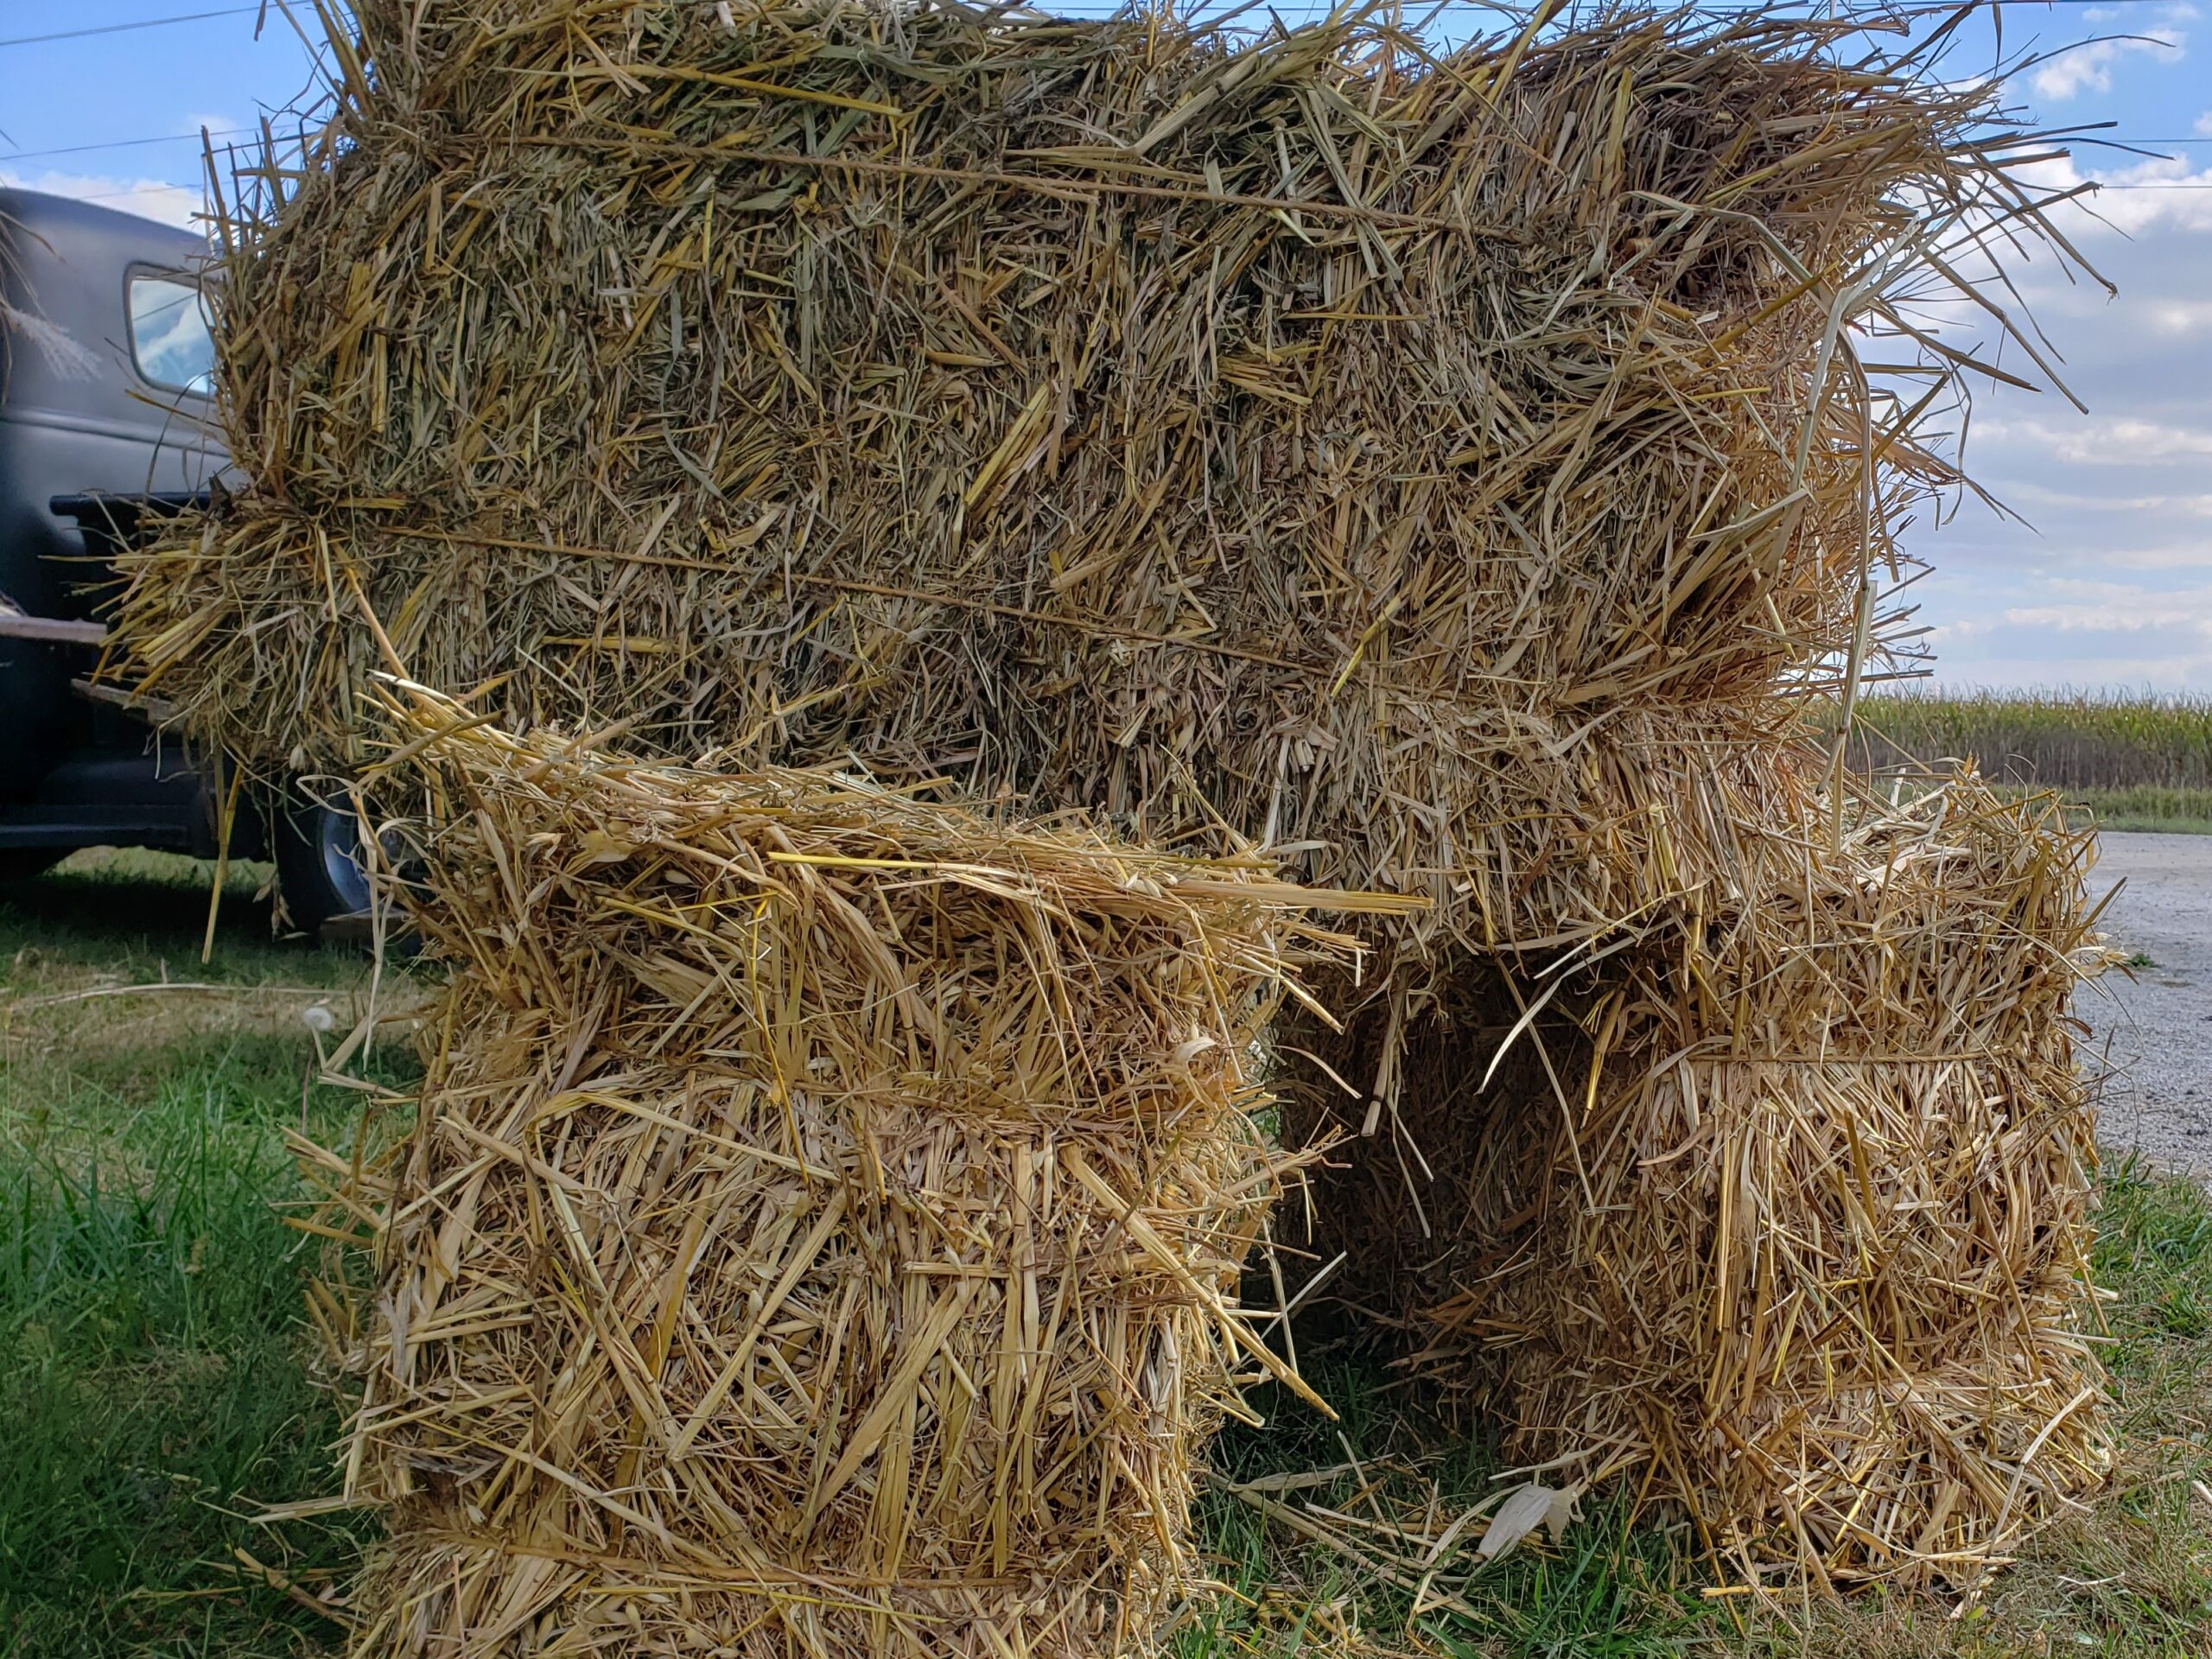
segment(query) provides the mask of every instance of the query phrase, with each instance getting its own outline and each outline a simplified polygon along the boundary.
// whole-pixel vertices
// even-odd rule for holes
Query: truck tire
[[[327,924],[366,914],[372,894],[359,857],[360,830],[354,814],[314,800],[299,798],[281,815],[272,838],[279,895],[291,929],[311,938],[321,938]]]

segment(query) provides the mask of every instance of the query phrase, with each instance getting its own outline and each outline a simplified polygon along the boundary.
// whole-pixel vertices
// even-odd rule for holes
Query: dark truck
[[[205,238],[134,215],[34,192],[0,188],[0,880],[24,880],[75,849],[99,845],[156,847],[210,858],[218,851],[218,809],[208,769],[177,738],[158,734],[125,697],[91,679],[105,639],[100,611],[117,594],[113,554],[160,517],[204,499],[228,464],[210,402],[214,354],[200,272],[207,251]],[[242,804],[229,838],[232,857],[275,857],[287,916],[302,932],[362,911],[367,901],[351,817],[297,793],[285,804]]]

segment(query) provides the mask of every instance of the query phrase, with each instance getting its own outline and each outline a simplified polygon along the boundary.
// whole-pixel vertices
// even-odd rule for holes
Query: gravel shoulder
[[[2108,1067],[2100,1137],[2110,1152],[2138,1151],[2160,1165],[2212,1176],[2212,836],[2107,832],[2090,883],[2093,897],[2101,899],[2119,887],[2102,918],[2103,930],[2116,947],[2141,957],[2130,974],[2112,973],[2079,994],[2076,1010],[2093,1027],[2088,1055]]]

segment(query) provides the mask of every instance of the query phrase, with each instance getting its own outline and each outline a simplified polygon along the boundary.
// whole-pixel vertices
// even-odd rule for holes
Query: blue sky
[[[1906,544],[1935,569],[1915,589],[1938,655],[1938,680],[1961,684],[2186,688],[2212,692],[2212,19],[2192,0],[2006,5],[2000,15],[2005,56],[2067,49],[2011,76],[2006,96],[2043,125],[2113,122],[2111,134],[2164,152],[2164,161],[2089,147],[2045,168],[2053,181],[2095,177],[2111,186],[2064,228],[2120,294],[2113,300],[2038,257],[2015,276],[2089,414],[2054,396],[1997,391],[1980,397],[1971,426],[1967,461],[1977,480],[2018,516],[2008,518],[1975,503],[1906,531]],[[264,21],[238,0],[0,0],[0,181],[91,198],[183,223],[199,204],[198,130],[229,132],[292,104],[314,80],[310,55],[273,0]],[[1981,73],[1999,60],[1992,24],[1986,19],[1944,66],[1955,79]],[[195,21],[22,44],[22,37],[95,29],[198,12],[223,13]]]

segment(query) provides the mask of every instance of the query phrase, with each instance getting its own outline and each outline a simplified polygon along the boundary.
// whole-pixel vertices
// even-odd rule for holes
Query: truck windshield
[[[215,350],[200,287],[174,277],[133,274],[129,283],[131,348],[138,371],[149,382],[168,390],[202,396],[212,395]]]

